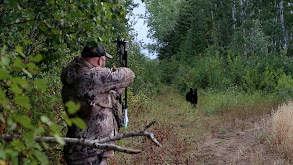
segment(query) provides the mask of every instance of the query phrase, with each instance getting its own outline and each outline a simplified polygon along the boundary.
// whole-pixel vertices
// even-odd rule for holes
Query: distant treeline
[[[293,82],[292,78],[293,66],[292,54],[293,38],[292,32],[293,16],[293,5],[290,1],[284,0],[267,1],[251,0],[155,0],[151,1],[147,1],[148,17],[148,25],[150,28],[151,36],[157,41],[157,45],[149,45],[149,47],[158,52],[162,73],[163,81],[167,83],[173,83],[184,92],[191,87],[222,89],[226,89],[230,87],[235,87],[242,91],[252,91],[259,90],[267,92],[284,92],[292,95],[293,89]]]

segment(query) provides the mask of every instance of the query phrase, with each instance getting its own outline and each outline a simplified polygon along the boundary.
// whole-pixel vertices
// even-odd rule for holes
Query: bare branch
[[[111,137],[104,138],[96,140],[94,140],[98,143],[103,143],[113,141],[119,140],[125,138],[133,137],[138,136],[145,136],[151,139],[157,146],[162,147],[162,145],[158,142],[154,136],[155,135],[146,131],[148,129],[154,124],[157,122],[154,121],[152,122],[146,126],[146,128],[142,131],[133,132],[129,132],[115,136]]]
[[[29,22],[35,21],[36,19],[32,19],[34,20],[26,20],[19,22],[8,24],[0,24],[2,26],[10,26],[14,25],[21,24]],[[38,19],[36,20],[38,21],[42,19]]]
[[[156,123],[156,121],[153,121],[145,127],[144,131],[145,131],[150,128],[150,127]]]
[[[72,144],[77,145],[81,145],[93,148],[108,150],[113,150],[130,154],[137,154],[141,152],[141,150],[130,149],[121,147],[116,145],[110,144],[104,144],[98,143],[94,140],[90,140],[74,138],[61,138],[66,144],[67,145]],[[37,136],[34,140],[39,143],[42,141],[46,142],[47,143],[58,143],[55,137],[41,137]],[[16,138],[19,138],[19,136],[10,135],[4,134],[6,135],[2,135],[2,137],[4,140],[9,142]]]
[[[125,138],[139,136],[145,136],[149,138],[157,145],[161,147],[163,146],[155,139],[154,134],[146,132],[145,130],[151,127],[155,122],[151,122],[144,130],[145,131],[130,132],[111,137],[94,140],[81,139],[77,138],[60,138],[67,144],[82,145],[94,148],[102,149],[107,150],[113,150],[130,154],[137,154],[141,152],[141,150],[130,149],[111,144],[106,143],[108,142],[115,141]],[[47,143],[58,143],[55,137],[42,137],[36,136],[34,140],[39,143],[43,141]],[[5,134],[1,136],[5,141],[9,142],[16,138],[17,138],[21,137],[18,135],[9,135]]]
[[[33,26],[32,26],[29,37],[29,40],[31,40],[33,36],[35,29],[35,27],[38,21],[39,15],[40,17],[40,12],[38,12],[35,17]],[[26,54],[26,58],[25,61],[27,64],[28,60],[28,56],[29,56],[31,52],[32,46],[30,45]]]

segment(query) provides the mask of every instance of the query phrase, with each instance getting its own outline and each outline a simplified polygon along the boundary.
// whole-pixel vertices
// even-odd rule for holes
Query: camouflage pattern
[[[87,129],[82,130],[74,126],[68,128],[67,137],[88,139],[92,140],[112,136],[118,133],[117,123],[112,111],[112,95],[119,96],[119,94],[116,90],[127,87],[129,85],[133,82],[135,76],[131,69],[122,67],[114,71],[109,68],[96,67],[86,61],[82,57],[77,57],[62,71],[61,80],[63,84],[62,96],[64,104],[69,100],[80,103],[81,107],[79,111],[75,114],[83,119],[87,125]],[[106,159],[107,155],[111,155],[110,151],[100,150],[78,145],[64,146],[64,156],[68,165],[83,165],[106,164]]]

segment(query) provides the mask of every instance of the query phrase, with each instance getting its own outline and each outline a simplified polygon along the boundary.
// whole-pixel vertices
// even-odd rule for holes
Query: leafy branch
[[[143,136],[147,137],[158,146],[161,147],[163,146],[158,142],[154,136],[154,134],[152,133],[147,132],[147,128],[148,129],[157,122],[154,121],[147,125],[143,131],[130,132],[110,137],[94,140],[90,140],[75,138],[61,138],[65,143],[67,145],[81,145],[94,148],[108,150],[113,150],[130,154],[136,154],[141,153],[141,150],[130,149],[118,146],[119,145],[108,144],[107,142],[115,141],[126,138],[138,136]],[[54,137],[43,137],[35,136],[34,141],[39,143],[43,141],[47,143],[58,143],[58,140]],[[5,141],[9,142],[13,140],[13,139],[20,138],[20,136],[5,134],[1,136]]]

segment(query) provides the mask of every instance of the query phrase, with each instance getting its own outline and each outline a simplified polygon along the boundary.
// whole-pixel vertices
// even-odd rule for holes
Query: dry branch
[[[146,127],[143,131],[131,132],[126,133],[110,137],[100,139],[92,140],[83,139],[75,138],[61,138],[65,143],[67,145],[71,144],[72,145],[82,145],[94,148],[102,149],[107,150],[113,150],[130,154],[137,154],[141,152],[141,150],[130,149],[111,144],[108,144],[107,142],[120,140],[120,139],[138,136],[145,136],[152,140],[155,144],[161,147],[163,146],[155,139],[154,134],[150,133],[149,134],[146,130],[152,126],[156,122],[153,122],[146,126]],[[34,140],[39,143],[43,141],[47,143],[58,143],[55,137],[42,137],[36,136]],[[4,140],[9,142],[16,138],[20,138],[20,136],[16,135],[11,135],[5,134],[1,136]]]
[[[158,142],[154,136],[154,134],[150,133],[149,134],[146,130],[150,128],[150,127],[157,122],[154,121],[152,122],[146,126],[144,130],[142,131],[133,132],[129,132],[122,134],[111,137],[104,138],[96,140],[94,141],[97,143],[103,143],[113,141],[119,140],[125,138],[133,137],[138,136],[145,136],[152,140],[157,146],[162,147],[162,145]]]

